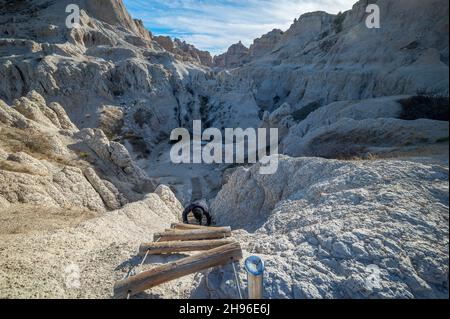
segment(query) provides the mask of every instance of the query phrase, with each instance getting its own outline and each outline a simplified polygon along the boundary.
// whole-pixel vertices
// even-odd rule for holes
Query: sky
[[[254,39],[276,28],[287,31],[294,19],[305,13],[315,11],[324,11],[332,13],[349,10],[357,0],[225,0],[123,0],[133,18],[143,20],[145,26],[155,35],[166,35],[184,40],[202,50],[208,51],[215,55],[225,52],[229,46],[240,41],[248,47]]]

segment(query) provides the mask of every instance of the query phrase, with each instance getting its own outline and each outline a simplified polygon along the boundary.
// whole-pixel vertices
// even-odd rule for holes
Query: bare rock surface
[[[170,52],[182,57],[186,62],[191,60],[206,66],[213,66],[213,59],[209,52],[199,50],[192,45],[178,39],[173,40],[167,36],[157,36],[153,38],[161,47]]]
[[[0,140],[0,148],[4,154],[0,164],[0,198],[12,204],[32,204],[43,206],[66,208],[67,207],[77,207],[99,212],[118,209],[130,199],[141,199],[152,190],[153,184],[146,175],[134,162],[125,147],[118,143],[109,141],[101,130],[89,131],[83,135],[70,120],[62,107],[56,103],[47,104],[45,99],[33,90],[28,96],[14,101],[14,106],[9,106],[3,102],[0,106],[0,129],[3,134]],[[95,164],[94,155],[100,157],[101,165],[92,165],[86,159]],[[103,178],[111,181],[102,180],[97,172],[101,173]],[[85,151],[91,150],[91,154],[83,151],[83,146]]]
[[[273,298],[448,298],[448,252],[449,246],[448,202],[448,164],[424,164],[408,161],[359,161],[347,162],[314,158],[297,158],[281,157],[279,171],[273,175],[259,175],[257,166],[235,172],[213,202],[212,209],[214,216],[219,223],[241,230],[235,235],[247,245],[247,252],[261,255],[266,262],[267,274],[265,279],[266,297]],[[222,289],[222,297],[227,295]]]
[[[357,1],[352,9],[337,16],[321,12],[307,13],[294,22],[289,30],[280,35],[278,31],[273,31],[262,38],[272,38],[273,49],[262,55],[251,51],[257,51],[259,40],[250,49],[248,54],[243,56],[240,63],[235,62],[231,74],[242,81],[253,81],[253,87],[258,105],[263,108],[288,102],[296,109],[318,100],[322,105],[338,100],[356,100],[374,97],[404,94],[415,94],[417,90],[426,90],[437,93],[448,94],[448,41],[443,35],[447,32],[448,18],[445,12],[449,2],[438,0],[425,3],[421,1],[399,1],[379,0],[374,2],[380,7],[383,24],[381,29],[368,29],[365,24],[367,0]],[[422,27],[426,25],[437,32],[427,33]],[[236,68],[236,64],[240,64],[241,68]],[[406,29],[403,23],[409,24]],[[274,98],[279,101],[273,103]]]
[[[377,0],[382,16],[382,29],[368,29],[365,25],[367,0],[359,0],[350,11],[335,15],[317,11],[300,16],[287,31],[274,30],[256,40],[248,49],[240,42],[216,58],[183,41],[152,35],[139,20],[132,19],[121,0],[0,1],[0,219],[0,297],[41,298],[110,298],[113,282],[130,273],[141,260],[135,256],[138,245],[179,218],[183,204],[203,196],[211,200],[213,213],[217,223],[232,226],[244,249],[244,255],[259,254],[267,261],[266,296],[273,298],[448,298],[448,120],[432,99],[448,97],[448,0]],[[319,156],[333,159],[281,157],[279,170],[273,175],[259,175],[257,167],[171,164],[169,134],[175,127],[191,128],[192,120],[202,120],[205,128],[279,128],[281,152],[290,156]],[[186,277],[140,294],[139,298],[237,298],[231,266]],[[81,25],[71,29],[65,26],[67,4],[80,5]],[[151,258],[144,267],[175,260],[177,256]],[[406,109],[403,100],[417,98],[427,102]],[[436,108],[442,119],[427,108]]]
[[[143,200],[130,204],[120,209],[82,223],[78,226],[64,229],[27,234],[21,234],[1,236],[0,251],[0,261],[1,267],[0,278],[0,290],[3,298],[111,298],[113,283],[127,275],[131,265],[137,266],[137,249],[143,240],[151,241],[153,233],[168,227],[171,222],[177,221],[170,207],[181,205],[166,196],[164,200],[155,194],[151,194]],[[173,296],[169,285],[162,296],[167,298],[178,297],[176,289],[172,288]],[[189,280],[186,291],[191,285]]]
[[[414,120],[407,120],[401,119],[403,108],[400,102],[408,97],[402,96],[395,96],[357,101],[345,101],[335,102],[304,114],[306,118],[294,125],[290,125],[285,137],[280,146],[285,154],[293,156],[318,156],[330,158],[342,158],[354,156],[363,156],[368,154],[385,156],[385,154],[396,150],[413,150],[419,145],[436,145],[441,140],[445,140],[449,136],[448,122],[422,118]]]
[[[98,176],[92,168],[87,168],[84,172],[84,174],[87,179],[101,197],[108,208],[113,209],[111,210],[118,209],[122,206],[121,205],[120,201],[117,197],[118,191],[116,188],[114,191],[107,187],[104,183]]]

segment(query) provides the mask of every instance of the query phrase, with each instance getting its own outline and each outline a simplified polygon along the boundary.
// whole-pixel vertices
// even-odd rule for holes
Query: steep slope
[[[426,1],[400,1],[380,0],[375,3],[381,8],[381,29],[368,29],[366,23],[368,1],[358,1],[349,11],[336,15],[319,12],[304,14],[286,31],[274,30],[258,39],[247,49],[240,43],[232,46],[228,52],[215,58],[217,74],[214,81],[208,81],[196,86],[195,91],[207,97],[205,122],[214,127],[279,127],[282,152],[291,156],[363,157],[370,153],[382,156],[396,150],[407,151],[408,146],[430,144],[424,148],[436,148],[436,141],[444,141],[447,137],[449,72],[448,67],[448,2],[440,0]],[[402,113],[421,113],[420,108],[431,111],[403,118]],[[447,113],[440,117],[432,116],[432,112]],[[341,114],[337,123],[334,114]],[[392,112],[382,112],[387,109],[391,108]]]
[[[246,252],[259,254],[265,261],[267,270],[265,285],[267,298],[448,298],[449,283],[448,278],[449,220],[448,211],[448,161],[440,164],[419,163],[412,161],[356,161],[350,162],[310,158],[298,158],[280,157],[280,169],[273,175],[260,175],[257,166],[247,169],[242,168],[235,172],[213,202],[212,209],[215,217],[222,224],[229,224],[236,229],[242,229],[238,238],[246,244]],[[215,287],[220,297],[236,297],[224,287]],[[224,280],[232,279],[233,274],[229,271]],[[213,273],[210,281],[217,275]]]
[[[415,94],[417,90],[426,90],[433,93],[448,94],[448,2],[440,0],[426,1],[399,1],[381,0],[369,3],[375,3],[380,7],[382,24],[380,29],[368,29],[365,24],[368,1],[364,0],[356,3],[351,10],[336,16],[322,12],[309,13],[302,16],[285,32],[275,30],[255,41],[246,54],[240,58],[234,54],[234,46],[226,55],[228,60],[239,59],[232,64],[240,67],[231,71],[232,75],[245,82],[252,82],[252,86],[258,106],[271,111],[285,102],[289,103],[296,109],[313,102],[324,104],[340,100],[357,100],[390,95]]]
[[[2,5],[0,17],[0,79],[0,98],[9,103],[14,99],[25,95],[31,90],[35,90],[51,102],[58,102],[63,105],[70,117],[80,128],[100,126],[102,111],[107,108],[120,108],[123,112],[123,120],[128,127],[130,135],[138,135],[146,138],[149,145],[159,142],[171,129],[179,126],[184,116],[185,105],[194,98],[185,89],[184,82],[189,82],[190,74],[204,74],[204,67],[198,64],[198,52],[191,48],[196,55],[192,57],[189,52],[184,52],[182,57],[164,50],[143,27],[141,22],[131,19],[121,0],[93,1],[68,1],[24,0],[12,4],[8,2]],[[81,11],[80,27],[70,29],[66,27],[65,20],[68,15],[65,11],[67,4],[77,4]]]
[[[275,298],[409,298],[448,297],[448,0],[375,0],[382,10],[382,29],[367,29],[365,23],[367,0],[358,1],[350,11],[335,16],[320,11],[303,15],[286,31],[275,30],[255,40],[249,49],[238,42],[225,54],[215,58],[182,41],[153,36],[139,21],[131,19],[121,0],[21,0],[0,2],[0,176],[1,254],[0,289],[5,297],[109,297],[113,280],[120,279],[128,267],[136,264],[135,252],[137,245],[178,217],[182,207],[169,188],[155,185],[168,183],[183,203],[202,196],[211,199],[216,222],[234,226],[247,254],[260,253],[267,262],[266,295]],[[202,119],[205,128],[279,127],[281,152],[300,158],[281,157],[279,170],[272,176],[259,175],[257,167],[232,167],[225,165],[176,165],[170,162],[169,134],[174,127],[191,128],[193,119]],[[219,270],[164,286],[143,297],[236,297],[230,266]],[[81,8],[81,26],[72,29],[65,27],[66,5],[75,3]],[[61,273],[74,265],[80,267],[82,289],[70,288]],[[348,159],[344,161],[300,157],[313,156]],[[377,157],[393,157],[397,160],[373,160]]]
[[[20,204],[33,205],[43,208],[84,209],[98,213],[119,208],[130,201],[140,200],[149,192],[155,189],[153,183],[140,168],[135,165],[126,149],[120,144],[109,141],[101,130],[88,129],[80,131],[70,120],[62,107],[57,103],[46,104],[45,99],[33,90],[26,96],[14,101],[13,108],[0,100],[0,160],[0,209],[16,208]]]
[[[111,298],[114,282],[123,278],[131,270],[131,266],[137,266],[136,249],[144,241],[151,241],[153,233],[162,230],[178,219],[173,213],[174,208],[181,209],[181,205],[167,187],[159,187],[154,194],[149,194],[144,200],[127,205],[120,209],[82,223],[76,227],[28,234],[20,234],[5,236],[0,233],[0,294],[2,298],[62,299],[71,298]],[[153,292],[157,296],[168,298],[188,297],[191,290],[195,288],[195,281],[190,277],[189,280],[167,285]],[[180,284],[184,284],[182,293],[178,289]],[[145,294],[141,297],[153,297]]]
[[[372,98],[423,93],[429,95],[448,95],[448,18],[445,14],[448,2],[441,0],[425,1],[378,1],[383,23],[381,29],[368,29],[365,25],[367,1],[358,1],[351,10],[336,16],[321,12],[302,15],[287,31],[274,30],[256,40],[248,50],[241,44],[233,45],[228,53],[215,58],[215,69],[208,68],[212,63],[210,55],[180,41],[164,37],[154,37],[129,15],[120,0],[96,1],[75,1],[81,8],[81,24],[80,28],[68,29],[65,25],[65,7],[70,1],[23,0],[13,5],[3,5],[0,34],[0,97],[8,103],[34,89],[51,102],[59,102],[79,128],[102,128],[109,137],[123,143],[147,173],[169,161],[168,150],[169,134],[176,126],[191,129],[193,119],[201,119],[206,127],[226,128],[267,126],[268,112],[276,114],[284,103],[289,103],[292,120],[283,123],[283,151],[290,155],[307,155],[334,156],[323,151],[327,146],[327,136],[351,134],[353,126],[363,125],[368,128],[364,131],[353,130],[356,135],[371,134],[383,116],[371,120]],[[322,136],[312,135],[305,138],[306,117],[320,107],[336,101],[362,101],[365,106],[358,110],[369,115],[359,117],[371,123],[338,123],[339,128],[319,128]],[[365,156],[368,151],[375,152],[379,143],[369,140],[360,142],[363,151],[345,150],[351,156]],[[407,126],[411,130],[423,130],[423,124],[396,122],[387,126],[386,136]],[[180,196],[183,188],[188,190],[190,177],[182,174],[170,179],[176,185]],[[313,141],[323,144],[311,152],[309,146]],[[398,139],[392,139],[389,146],[400,147]],[[169,179],[162,177],[158,181],[166,183]],[[389,121],[398,117],[389,114]],[[212,188],[221,186],[214,182]]]

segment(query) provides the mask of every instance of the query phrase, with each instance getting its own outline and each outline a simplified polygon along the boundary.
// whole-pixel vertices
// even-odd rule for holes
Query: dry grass
[[[93,218],[97,216],[97,213],[91,211],[80,207],[68,206],[63,208],[47,207],[25,204],[19,204],[9,207],[0,209],[0,235],[10,235],[52,230],[70,227],[74,227],[85,221]]]
[[[48,134],[38,131],[34,129],[29,129],[25,130],[16,128],[2,127],[0,130],[0,142],[11,152],[25,152],[33,154],[49,155],[53,155],[53,148],[51,142],[51,138]]]
[[[28,174],[35,175],[35,172],[29,167],[25,165],[18,163],[12,161],[0,160],[0,170],[3,170],[12,172],[23,173]]]
[[[25,130],[16,128],[6,127],[0,127],[0,144],[4,149],[10,153],[24,152],[37,159],[42,160],[46,160],[50,162],[68,166],[79,166],[77,160],[65,157],[55,154],[53,146],[52,137],[47,133],[39,131],[35,129],[29,129]],[[7,167],[7,164],[3,164],[4,167]],[[11,168],[12,170],[21,168]],[[84,159],[82,156],[80,159]]]
[[[119,135],[121,134],[124,123],[123,116],[123,111],[117,107],[110,106],[104,108],[101,113],[99,121],[99,126],[104,132],[107,137],[111,140],[115,139]]]
[[[347,157],[338,158],[339,160],[348,161],[374,161],[379,160],[382,158],[378,155],[376,155],[371,153],[367,153],[367,154],[357,156],[353,156]]]

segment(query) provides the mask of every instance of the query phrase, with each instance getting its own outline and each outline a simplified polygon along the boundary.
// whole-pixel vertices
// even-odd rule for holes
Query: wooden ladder
[[[116,282],[114,286],[114,298],[128,298],[163,283],[177,279],[200,271],[234,262],[242,259],[242,250],[240,244],[235,240],[231,238],[231,227],[210,227],[175,223],[171,225],[171,229],[167,229],[161,233],[156,233],[152,243],[145,243],[140,246],[139,251],[139,255],[143,256],[169,254],[198,251],[203,251],[201,253],[159,266],[123,280]]]

